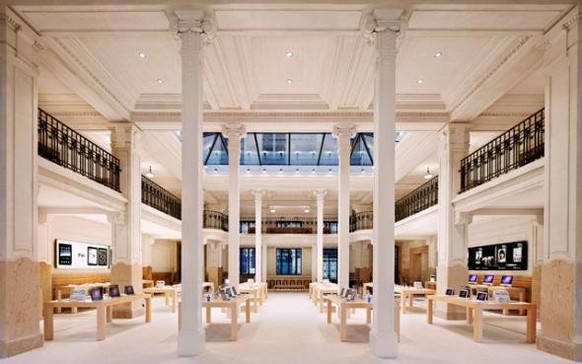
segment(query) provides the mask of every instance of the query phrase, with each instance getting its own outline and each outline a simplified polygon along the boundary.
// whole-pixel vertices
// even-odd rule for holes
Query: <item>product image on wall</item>
[[[69,269],[89,268],[94,269],[101,269],[108,268],[110,264],[111,249],[108,246],[67,240],[55,239],[55,256],[54,260],[56,268]]]
[[[527,270],[527,241],[519,241],[513,242],[468,248],[468,266],[469,270]]]

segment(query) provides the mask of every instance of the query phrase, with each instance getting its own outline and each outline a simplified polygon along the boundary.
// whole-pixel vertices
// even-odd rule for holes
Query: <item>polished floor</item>
[[[144,324],[143,317],[130,320],[115,320],[107,326],[107,340],[98,343],[95,338],[95,311],[87,311],[75,315],[65,314],[55,315],[55,341],[46,342],[44,347],[11,358],[0,360],[1,364],[31,363],[58,364],[129,363],[151,364],[166,363],[249,363],[272,364],[295,363],[307,364],[326,363],[342,364],[346,363],[389,363],[430,364],[456,363],[460,364],[523,363],[572,363],[537,350],[534,344],[525,344],[525,317],[505,316],[492,313],[485,317],[484,342],[473,343],[471,327],[462,321],[451,322],[435,318],[435,325],[430,326],[426,324],[425,302],[420,299],[414,302],[419,307],[402,316],[402,334],[398,359],[382,360],[375,357],[368,352],[367,338],[368,332],[363,311],[359,309],[350,319],[355,325],[351,326],[348,335],[354,342],[344,343],[339,341],[339,326],[334,316],[334,324],[327,324],[325,318],[310,302],[306,293],[272,293],[257,314],[252,314],[252,323],[244,324],[240,320],[239,340],[235,342],[226,341],[229,329],[225,315],[218,310],[212,314],[218,323],[208,327],[206,351],[201,357],[181,358],[176,355],[177,327],[177,314],[173,314],[161,297],[155,297],[152,323]]]

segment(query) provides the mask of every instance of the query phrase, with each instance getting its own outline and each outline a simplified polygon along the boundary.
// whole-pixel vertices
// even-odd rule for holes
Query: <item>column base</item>
[[[37,334],[32,336],[21,338],[15,340],[9,341],[0,341],[0,358],[5,358],[17,355],[43,346],[44,340],[42,334]]]
[[[190,357],[191,356],[197,356],[203,354],[205,349],[205,331],[203,328],[198,330],[188,330],[180,329],[178,337],[178,356]]]
[[[380,332],[371,330],[369,337],[369,341],[370,349],[371,353],[377,357],[382,358],[397,358],[398,354],[398,346],[396,333],[388,331],[386,332]]]
[[[574,361],[582,361],[582,344],[578,343],[566,342],[554,339],[541,335],[537,337],[537,349],[561,357]]]

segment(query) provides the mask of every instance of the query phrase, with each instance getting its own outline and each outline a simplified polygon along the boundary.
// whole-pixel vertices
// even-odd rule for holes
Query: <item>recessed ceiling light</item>
[[[363,167],[361,170],[361,173],[365,173],[365,171]]]
[[[328,169],[328,173],[332,173],[332,169],[330,169],[332,168]]]
[[[287,83],[290,84],[294,81],[293,80],[289,78],[289,79],[286,80]]]
[[[147,56],[145,53],[141,52],[138,53],[138,54],[140,58],[145,59]]]
[[[434,55],[435,58],[441,58],[443,54],[442,52],[436,52]]]
[[[157,79],[156,82],[160,84],[163,84],[164,82],[165,81],[161,79]]]
[[[286,55],[287,58],[292,58],[294,55],[295,54],[291,51],[287,51],[285,55]]]
[[[299,173],[299,169],[296,169],[295,173],[298,174]]]
[[[316,170],[314,167],[312,170],[312,173],[315,173],[316,171]]]
[[[424,80],[423,79],[419,79],[415,82],[417,82],[417,84],[423,84],[424,82]]]
[[[250,174],[250,170],[248,167],[246,170],[247,175],[249,172]]]
[[[215,172],[213,173],[218,173],[218,169],[216,168],[215,167],[213,171]]]
[[[283,169],[279,169],[279,173],[283,173]]]
[[[266,173],[266,169],[264,167],[262,170],[263,173]]]

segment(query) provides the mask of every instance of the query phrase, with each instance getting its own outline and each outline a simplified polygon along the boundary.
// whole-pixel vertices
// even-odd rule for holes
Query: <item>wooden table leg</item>
[[[372,308],[366,308],[366,322],[368,325],[371,324]]]
[[[207,305],[206,308],[206,323],[210,323],[211,321],[211,307]]]
[[[342,341],[346,341],[347,339],[347,332],[346,323],[347,317],[346,312],[346,308],[344,304],[340,302],[339,304],[338,302],[340,313],[340,340]]]
[[[519,300],[522,302],[526,302],[525,291],[520,291],[519,296]],[[526,310],[524,309],[520,309],[519,312],[520,315],[524,315],[526,314]],[[527,311],[529,315],[529,310],[527,310]]]
[[[166,306],[169,305],[170,292],[165,292],[164,294],[165,300],[165,304]]]
[[[483,330],[483,312],[482,308],[476,306],[473,310],[473,339],[476,343],[482,340]]]
[[[401,294],[401,301],[402,309],[402,313],[405,313],[406,311],[406,302],[407,294],[403,291]]]
[[[238,311],[239,305],[235,302],[233,302],[230,307],[231,315],[231,340],[237,340],[238,322]],[[247,308],[249,307],[247,301]]]
[[[150,298],[149,296],[145,298],[145,322],[147,323],[151,322],[151,296]]]
[[[250,323],[251,321],[251,316],[250,303],[248,299],[247,298],[247,302],[245,306],[245,319],[246,323]]]
[[[57,291],[57,300],[60,301],[62,300],[62,292],[59,288]],[[61,313],[62,311],[61,307],[59,307],[56,309],[57,313]]]
[[[472,324],[473,322],[473,312],[472,308],[468,307],[466,307],[466,321],[468,324]]]
[[[324,311],[323,293],[319,290],[317,292],[317,301],[319,305],[320,309],[320,313],[323,313]]]
[[[176,308],[178,299],[178,294],[177,290],[174,290],[172,294],[172,313],[174,313],[176,312]]]
[[[409,303],[408,308],[412,309],[413,306],[414,294],[411,292],[408,293],[409,299]]]
[[[526,341],[529,343],[535,343],[536,341],[537,328],[536,324],[537,318],[537,308],[534,306],[532,306],[527,309],[527,322],[526,337]]]
[[[106,323],[106,307],[103,305],[99,305],[97,308],[97,340],[101,341],[106,339],[106,335],[105,327]]]
[[[54,316],[53,311],[55,310],[51,307],[45,307],[44,310],[44,323],[43,321],[44,329],[44,340],[48,341],[53,340],[54,334],[54,324],[53,319],[54,321]]]
[[[427,301],[427,322],[428,324],[432,324],[433,322],[433,300],[429,298]]]
[[[111,321],[112,323],[112,313],[113,309],[112,306],[107,306],[106,309],[106,322],[110,323]]]
[[[331,300],[328,299],[327,302],[327,322],[329,325],[332,321],[332,304]]]
[[[258,305],[257,295],[258,293],[259,292],[255,291],[253,293],[253,312],[256,313],[257,313]],[[248,302],[247,304],[249,304]]]

